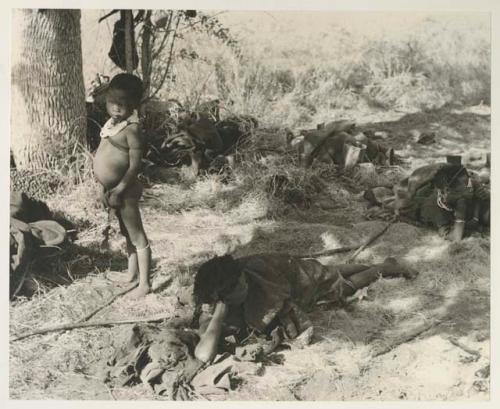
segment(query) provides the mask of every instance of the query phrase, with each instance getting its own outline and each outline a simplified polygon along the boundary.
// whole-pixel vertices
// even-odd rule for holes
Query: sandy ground
[[[489,238],[478,235],[454,244],[442,240],[433,231],[397,222],[382,237],[358,256],[359,262],[377,262],[388,256],[396,256],[421,271],[419,277],[411,282],[400,279],[381,279],[353,297],[344,309],[319,307],[310,314],[316,328],[313,343],[303,348],[293,347],[279,351],[280,364],[269,364],[262,375],[249,378],[236,390],[229,393],[224,399],[248,400],[486,400],[489,396],[489,376],[481,377],[477,371],[489,365],[490,342],[489,325]],[[153,292],[140,302],[121,298],[98,314],[94,319],[143,317],[161,314],[181,315],[188,313],[178,300],[181,291],[188,291],[197,266],[212,255],[234,252],[236,256],[269,251],[302,254],[359,242],[384,226],[384,221],[362,221],[365,203],[354,199],[348,203],[337,200],[341,192],[360,193],[349,188],[329,189],[307,210],[292,209],[283,216],[268,218],[265,203],[240,200],[224,202],[233,187],[213,185],[205,192],[213,203],[225,202],[225,206],[199,207],[166,213],[164,203],[173,201],[171,196],[180,192],[169,185],[156,185],[148,190],[143,206],[144,223],[151,240],[154,260]],[[14,399],[158,399],[144,385],[109,391],[100,379],[99,368],[111,355],[113,342],[126,330],[126,326],[76,330],[34,337],[10,344],[10,396]],[[366,126],[392,132],[390,141],[405,160],[404,172],[426,163],[442,160],[444,154],[468,152],[466,163],[489,150],[489,114],[478,109],[466,111],[363,117]],[[11,335],[53,324],[76,321],[118,291],[105,277],[107,271],[124,269],[123,241],[114,234],[110,253],[99,253],[99,265],[94,253],[83,251],[68,274],[77,278],[69,285],[59,286],[29,299],[19,299],[11,305]],[[414,127],[436,133],[436,143],[428,146],[416,145],[407,134]],[[81,234],[76,244],[83,249],[95,244],[99,237],[95,229]],[[321,259],[328,263],[341,263],[347,255]],[[78,217],[90,212],[80,205]],[[329,208],[324,205],[325,200],[338,204]],[[411,336],[419,327],[427,330]]]

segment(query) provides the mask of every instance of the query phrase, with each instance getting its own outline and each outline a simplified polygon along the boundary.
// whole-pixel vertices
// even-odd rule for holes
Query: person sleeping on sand
[[[442,162],[422,166],[414,170],[408,177],[404,178],[391,189],[384,187],[377,187],[366,190],[363,195],[370,203],[371,207],[367,212],[369,216],[378,216],[387,217],[388,212],[402,220],[435,227],[441,237],[454,241],[460,241],[465,237],[477,231],[482,233],[490,229],[490,199],[489,170],[484,169],[479,173],[469,170],[460,164]]]
[[[135,298],[145,296],[150,290],[150,268],[151,252],[148,240],[142,224],[138,203],[142,193],[142,186],[137,177],[140,169],[144,148],[144,138],[140,129],[137,111],[143,92],[142,80],[134,75],[122,73],[117,75],[110,81],[106,96],[106,109],[111,117],[101,130],[101,140],[94,159],[94,173],[101,186],[101,199],[105,207],[111,212],[115,213],[118,219],[121,233],[126,237],[128,260],[128,274],[120,279],[129,282],[133,282],[139,279],[139,286],[130,293],[130,297]]]
[[[371,265],[356,264],[324,265],[314,259],[302,259],[283,254],[260,254],[235,259],[229,255],[214,258],[204,263],[199,269],[195,278],[193,293],[198,310],[202,304],[208,304],[215,307],[212,317],[204,320],[200,319],[199,333],[201,338],[195,349],[196,358],[204,362],[211,362],[217,353],[220,339],[229,335],[233,335],[241,339],[246,338],[249,329],[267,335],[277,328],[281,328],[287,337],[292,339],[312,325],[303,311],[311,309],[318,301],[341,302],[346,298],[381,277],[396,277],[401,276],[411,280],[417,276],[418,272],[397,262],[394,258],[387,258],[383,263]]]

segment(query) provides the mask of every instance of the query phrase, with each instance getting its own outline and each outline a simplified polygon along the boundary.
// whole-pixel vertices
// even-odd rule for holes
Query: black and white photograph
[[[492,103],[492,11],[484,7],[461,9],[383,9],[287,8],[245,7],[191,7],[144,1],[85,8],[82,1],[43,8],[12,6],[10,12],[8,79],[5,110],[10,129],[10,169],[4,196],[10,198],[9,247],[9,277],[4,293],[8,315],[6,355],[9,401],[324,401],[378,401],[491,402],[490,254]]]

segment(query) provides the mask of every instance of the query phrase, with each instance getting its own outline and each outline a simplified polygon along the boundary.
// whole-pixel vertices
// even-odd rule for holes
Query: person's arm
[[[481,204],[479,200],[475,199],[474,202],[473,213],[473,217],[472,221],[474,222],[474,225],[476,225],[479,223],[480,219],[480,214]]]
[[[129,147],[129,167],[120,182],[111,190],[110,194],[119,196],[123,193],[133,180],[135,180],[141,168],[144,142],[142,134],[140,131],[139,125],[135,124],[131,124],[127,129],[126,138],[127,136],[127,143]]]
[[[195,357],[199,360],[206,363],[212,361],[217,353],[217,349],[222,331],[223,322],[227,313],[227,305],[222,302],[217,302],[213,316],[206,330],[202,335],[200,340],[195,349]]]
[[[99,191],[99,196],[102,203],[105,208],[108,208],[109,206],[107,194],[107,192],[104,186],[100,184]]]
[[[457,202],[455,209],[455,220],[452,231],[450,232],[449,236],[452,241],[459,241],[463,238],[465,230],[465,221],[467,213],[467,204],[465,199],[461,198]]]

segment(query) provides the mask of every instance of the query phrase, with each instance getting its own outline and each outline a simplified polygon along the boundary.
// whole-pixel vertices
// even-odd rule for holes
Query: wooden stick
[[[347,263],[351,263],[359,254],[371,244],[378,238],[388,230],[390,226],[395,222],[391,221],[380,231],[374,234],[367,239],[364,244],[359,247],[347,260]]]
[[[120,10],[116,9],[113,9],[112,11],[100,18],[99,17],[98,23],[102,22],[104,20],[110,16],[118,12]]]
[[[321,252],[312,253],[307,255],[303,255],[295,256],[302,259],[307,258],[314,258],[324,256],[332,255],[340,253],[348,252],[356,249],[359,248],[359,245],[352,245],[348,246],[342,247],[321,251]]]
[[[139,318],[124,320],[113,320],[90,322],[71,323],[65,324],[44,328],[27,333],[13,339],[10,341],[13,342],[17,341],[36,335],[41,335],[53,332],[64,331],[80,328],[97,327],[119,325],[123,325],[139,323],[151,322],[155,322],[162,321],[166,319],[171,318],[171,314],[147,318]]]
[[[371,358],[386,354],[401,344],[406,343],[414,339],[424,332],[428,330],[437,324],[441,322],[438,318],[434,318],[429,321],[419,325],[414,328],[401,336],[389,345],[384,346],[375,350],[371,355]]]
[[[313,258],[341,253],[356,250],[354,254],[348,258],[347,263],[351,262],[367,247],[372,243],[379,237],[387,231],[391,224],[395,223],[391,221],[381,231],[376,233],[368,238],[362,246],[356,245],[351,245],[343,247],[336,248],[306,255],[295,256],[302,259],[305,258]]]
[[[112,304],[116,299],[125,294],[129,292],[133,289],[137,287],[139,283],[137,281],[136,283],[119,292],[113,296],[104,304],[98,307],[94,310],[88,314],[77,321],[77,323],[84,322],[91,318],[92,317],[97,313],[106,307]]]
[[[132,24],[133,14],[131,10],[126,10],[122,12],[124,12],[125,18],[125,57],[126,69],[127,73],[132,73],[134,69],[133,66],[133,61],[132,32],[133,28]]]
[[[172,37],[170,45],[170,49],[168,58],[166,68],[162,75],[155,91],[150,93],[149,99],[153,99],[162,88],[165,82],[171,67],[172,62],[172,58],[174,46],[177,35],[177,31],[182,15],[181,13],[178,13],[178,17],[175,28],[172,33]],[[170,30],[171,23],[173,20],[173,10],[168,24],[167,31]]]
[[[448,341],[459,348],[473,356],[474,356],[476,361],[481,357],[481,354],[477,351],[470,348],[456,339],[452,337],[447,337]]]

